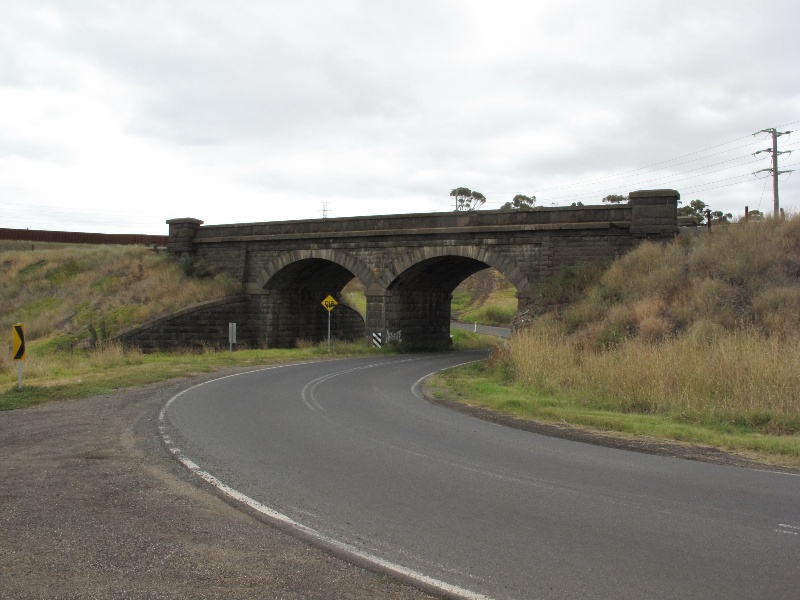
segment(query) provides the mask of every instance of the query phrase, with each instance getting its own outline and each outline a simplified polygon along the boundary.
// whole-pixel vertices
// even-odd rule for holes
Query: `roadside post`
[[[24,328],[22,324],[14,324],[12,328],[12,335],[13,339],[12,350],[12,358],[17,364],[17,388],[22,389],[22,362],[26,357],[26,353],[24,332]]]
[[[339,304],[331,295],[328,295],[322,302],[323,307],[328,311],[328,351],[331,352],[331,313],[334,308]]]
[[[236,323],[232,321],[229,325],[229,344],[230,352],[234,351],[233,350],[233,345],[237,343],[236,336]]]

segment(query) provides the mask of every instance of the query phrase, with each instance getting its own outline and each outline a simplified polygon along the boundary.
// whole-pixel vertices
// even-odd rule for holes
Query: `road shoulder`
[[[543,435],[617,449],[631,451],[743,468],[800,474],[800,469],[786,466],[769,465],[716,447],[652,438],[628,437],[616,432],[605,432],[569,425],[545,423],[516,417],[491,410],[462,403],[441,396],[442,389],[437,388],[437,395],[433,393],[423,385],[421,391],[428,402],[467,414],[471,416],[505,426]]]

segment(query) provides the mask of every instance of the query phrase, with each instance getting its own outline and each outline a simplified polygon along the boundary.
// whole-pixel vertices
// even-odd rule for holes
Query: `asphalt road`
[[[462,323],[451,321],[451,327],[467,331],[475,332],[487,335],[492,335],[504,338],[510,338],[512,329],[504,327],[489,326],[477,324]]]
[[[317,537],[323,544],[432,585],[447,585],[451,594],[477,598],[679,598],[683,599],[798,598],[800,576],[800,476],[715,465],[618,450],[547,437],[486,422],[427,402],[419,391],[420,379],[435,371],[481,357],[477,352],[416,356],[376,357],[271,368],[206,383],[175,398],[163,412],[162,427],[169,447],[198,474],[305,537]]]

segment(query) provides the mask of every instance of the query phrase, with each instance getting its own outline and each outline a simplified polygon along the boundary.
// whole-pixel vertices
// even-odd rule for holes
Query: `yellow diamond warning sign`
[[[16,361],[25,359],[25,342],[23,324],[13,324],[13,335],[12,358]]]
[[[329,294],[322,302],[321,304],[325,307],[328,312],[331,312],[339,303]]]

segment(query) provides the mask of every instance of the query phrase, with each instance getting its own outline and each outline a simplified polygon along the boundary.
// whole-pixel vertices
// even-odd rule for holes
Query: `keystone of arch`
[[[279,271],[289,265],[302,260],[313,259],[326,260],[337,264],[355,275],[367,287],[373,283],[373,272],[361,261],[351,255],[332,249],[318,249],[316,250],[296,250],[284,253],[269,261],[260,269],[253,283],[247,285],[248,290],[263,290],[271,279]]]
[[[530,286],[528,279],[518,267],[513,259],[500,255],[488,248],[471,246],[447,246],[439,248],[426,247],[417,249],[396,259],[388,269],[387,275],[386,288],[408,269],[427,259],[451,256],[469,258],[476,260],[496,269],[510,282],[517,288],[517,297],[523,297],[528,293]]]

